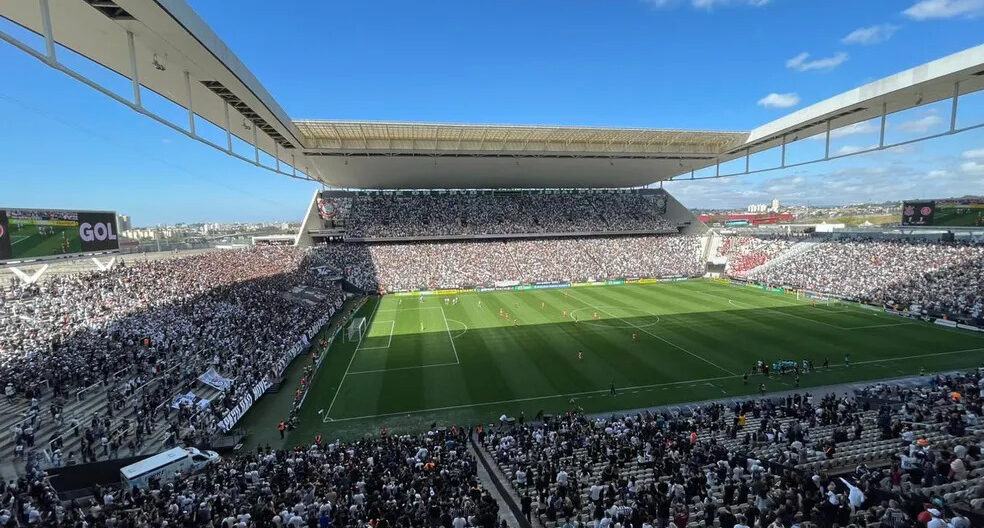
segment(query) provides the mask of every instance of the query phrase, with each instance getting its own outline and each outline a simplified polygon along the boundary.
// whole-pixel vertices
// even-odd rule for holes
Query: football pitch
[[[26,258],[65,254],[63,243],[68,240],[68,253],[74,253],[81,252],[82,248],[77,226],[43,226],[47,229],[51,229],[51,233],[41,234],[38,224],[25,224],[19,228],[11,228],[10,234],[12,258]]]
[[[911,320],[845,303],[815,305],[792,295],[704,280],[649,284],[406,297],[388,296],[368,301],[357,315],[369,317],[369,325],[362,342],[344,342],[340,337],[328,351],[301,414],[297,441],[304,442],[317,432],[330,438],[360,436],[385,426],[395,431],[420,429],[434,423],[471,425],[496,421],[501,414],[533,418],[538,412],[559,413],[578,406],[590,414],[758,393],[761,382],[769,393],[797,388],[793,374],[769,377],[752,374],[747,383],[742,378],[759,359],[766,362],[811,360],[817,369],[800,377],[801,388],[938,371],[980,366],[984,357],[984,335]]]

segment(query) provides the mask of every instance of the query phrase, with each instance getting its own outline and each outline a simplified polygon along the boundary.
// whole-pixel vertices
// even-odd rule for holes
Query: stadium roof
[[[643,185],[667,179],[866,120],[984,89],[984,44],[868,84],[807,107],[750,131],[728,132],[570,127],[291,120],[257,79],[184,0],[19,0],[0,3],[0,15],[43,37],[41,47],[0,30],[1,38],[57,69],[180,132],[241,159],[291,176],[301,172],[330,186],[372,188],[625,187]],[[120,95],[64,64],[63,51],[57,43],[131,80],[133,94]],[[148,90],[180,106],[188,118],[176,120],[158,115],[143,103]],[[204,138],[199,130],[203,118],[225,131],[225,141]],[[959,132],[953,119],[947,133]]]

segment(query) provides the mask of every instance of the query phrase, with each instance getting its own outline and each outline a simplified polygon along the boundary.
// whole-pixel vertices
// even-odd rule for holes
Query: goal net
[[[352,320],[347,329],[346,336],[347,341],[352,342],[361,342],[362,338],[365,334],[367,327],[367,322],[365,317],[360,317]]]

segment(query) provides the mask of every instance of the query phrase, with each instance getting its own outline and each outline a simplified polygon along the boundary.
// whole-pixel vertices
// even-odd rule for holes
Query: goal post
[[[361,342],[368,326],[367,321],[365,317],[359,317],[352,320],[349,325],[346,334],[347,341],[352,342]]]

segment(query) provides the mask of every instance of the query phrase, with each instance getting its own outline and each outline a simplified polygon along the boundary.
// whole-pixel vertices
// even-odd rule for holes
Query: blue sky
[[[283,2],[190,0],[192,6],[265,85],[292,118],[313,118],[614,126],[727,130],[748,130],[799,108],[878,78],[981,43],[984,32],[984,0],[827,1],[777,0],[689,0],[433,2]],[[255,168],[188,139],[54,71],[8,45],[0,43],[0,62],[6,75],[0,91],[0,156],[4,157],[2,205],[119,210],[132,215],[137,226],[182,221],[247,221],[299,219],[315,187]],[[740,178],[668,184],[668,188],[690,207],[742,206],[776,197],[790,203],[835,203],[984,193],[984,132],[978,130],[901,149]],[[894,116],[889,121],[890,141],[938,131],[948,124],[948,102]],[[877,143],[877,131],[863,123],[837,137],[833,151],[847,152]],[[968,123],[984,121],[984,93],[960,101]],[[814,155],[823,143],[807,139],[789,150],[790,161]],[[770,162],[773,152],[753,159],[753,166]]]

